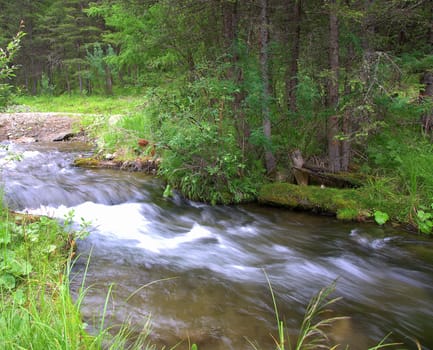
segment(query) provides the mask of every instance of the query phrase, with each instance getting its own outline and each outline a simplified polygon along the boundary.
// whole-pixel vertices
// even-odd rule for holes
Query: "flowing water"
[[[433,241],[416,237],[388,228],[356,223],[341,223],[330,217],[321,217],[279,209],[255,206],[210,206],[183,200],[179,197],[162,199],[163,185],[158,179],[136,173],[76,168],[71,165],[73,158],[86,153],[75,145],[55,145],[11,146],[11,150],[21,153],[21,161],[5,160],[9,151],[2,150],[2,170],[7,202],[15,209],[62,218],[73,210],[77,221],[91,221],[90,235],[78,245],[79,258],[75,266],[72,283],[73,292],[80,287],[87,261],[87,256],[91,255],[86,278],[87,293],[82,309],[83,318],[97,327],[111,285],[112,289],[105,317],[108,323],[115,325],[127,320],[134,325],[142,325],[151,317],[153,342],[159,346],[172,346],[182,341],[177,349],[188,349],[188,341],[197,343],[200,349],[252,349],[251,342],[261,349],[274,349],[273,336],[277,335],[272,299],[264,272],[268,275],[274,290],[280,316],[294,338],[310,298],[320,289],[337,280],[335,295],[344,297],[336,306],[336,314],[351,317],[338,323],[331,331],[333,340],[354,349],[367,349],[391,332],[390,340],[403,342],[405,348],[416,348],[415,338],[427,349],[433,349]]]

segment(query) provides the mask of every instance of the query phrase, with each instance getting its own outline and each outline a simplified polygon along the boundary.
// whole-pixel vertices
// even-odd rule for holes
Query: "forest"
[[[0,0],[0,109],[2,137],[5,119],[18,112],[73,112],[79,114],[79,131],[92,140],[92,161],[116,160],[134,163],[143,159],[157,163],[157,178],[148,174],[80,169],[71,157],[72,152],[30,151],[34,145],[19,145],[15,154],[12,138],[0,144],[0,349],[94,349],[219,348],[286,349],[340,348],[377,349],[384,347],[419,349],[432,348],[431,326],[433,202],[433,0]],[[7,200],[8,185],[14,197],[22,193],[37,202],[35,211],[14,212]],[[114,308],[124,305],[141,317],[137,323],[126,313],[115,325]],[[87,215],[105,213],[108,224],[93,225],[92,218],[76,220],[76,210]],[[260,203],[311,211],[328,217],[271,208]],[[85,314],[88,297],[96,313]],[[229,333],[241,343],[226,343]],[[192,319],[181,325],[183,313]],[[101,266],[100,280],[92,280]],[[101,302],[91,293],[102,293]]]
[[[162,159],[160,173],[172,188],[179,189],[187,198],[213,203],[238,203],[255,199],[263,183],[276,180],[291,181],[292,154],[297,151],[307,163],[331,173],[356,174],[362,181],[362,211],[382,222],[389,218],[409,225],[424,233],[431,233],[433,226],[433,111],[433,2],[428,0],[139,0],[64,0],[4,1],[0,2],[0,47],[9,48],[12,52],[3,51],[3,59],[9,59],[0,76],[0,100],[2,105],[13,104],[15,96],[113,96],[136,95],[145,97],[145,102],[139,111],[124,119],[121,133],[108,132],[100,146],[110,152],[126,145],[133,149],[139,137],[150,141]],[[350,200],[340,216],[350,218],[359,217],[361,209]]]

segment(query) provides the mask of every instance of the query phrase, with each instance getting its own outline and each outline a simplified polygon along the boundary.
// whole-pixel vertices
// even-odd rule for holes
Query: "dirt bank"
[[[20,143],[41,142],[66,141],[72,140],[77,141],[87,141],[84,132],[80,129],[79,120],[79,115],[64,113],[41,113],[28,112],[24,113],[0,113],[0,141],[11,141]]]

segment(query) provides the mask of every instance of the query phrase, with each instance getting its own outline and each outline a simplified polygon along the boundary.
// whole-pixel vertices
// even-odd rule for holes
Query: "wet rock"
[[[107,153],[109,154],[105,154],[104,157],[105,160],[114,160],[116,156],[117,155],[113,154]]]
[[[52,140],[54,142],[66,141],[69,140],[75,136],[75,133],[68,131],[64,132],[62,132],[53,137]]]

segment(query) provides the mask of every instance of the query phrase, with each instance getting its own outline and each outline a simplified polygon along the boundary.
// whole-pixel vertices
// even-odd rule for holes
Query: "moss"
[[[361,217],[365,218],[365,214],[369,212],[363,205],[359,195],[359,190],[353,189],[346,189],[324,188],[316,186],[302,186],[286,183],[273,183],[264,185],[259,192],[258,199],[260,203],[265,204],[305,210],[335,214],[339,218],[347,220],[360,219]]]
[[[74,161],[74,166],[83,167],[100,167],[100,160],[99,160],[95,158],[76,158]]]
[[[357,209],[349,208],[342,208],[344,209],[339,209],[336,214],[338,219],[343,220],[347,220],[349,221],[354,220],[358,220],[359,218],[359,212]]]

